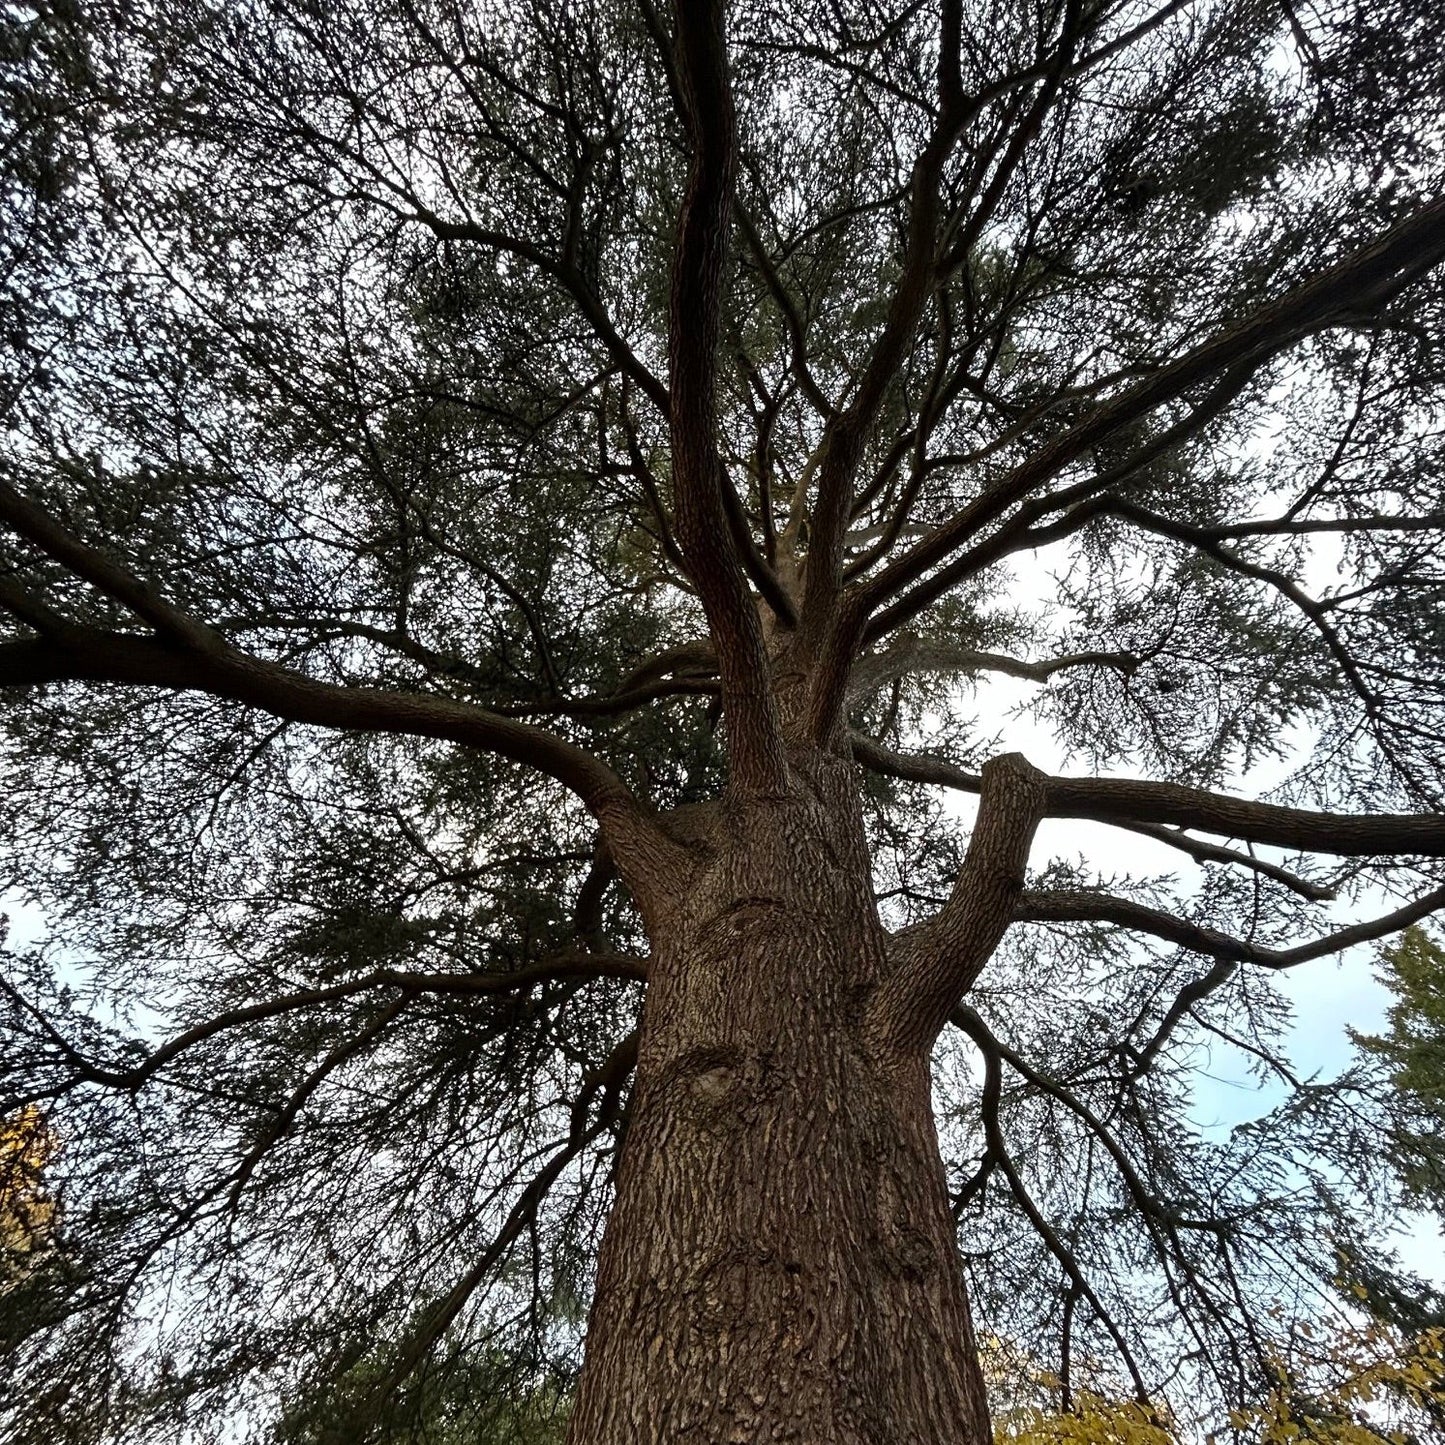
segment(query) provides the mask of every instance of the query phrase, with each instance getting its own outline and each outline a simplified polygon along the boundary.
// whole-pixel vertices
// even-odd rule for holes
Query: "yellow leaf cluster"
[[[1260,1403],[1231,1413],[1230,1425],[1253,1445],[1411,1445],[1421,1437],[1400,1418],[1445,1412],[1445,1331],[1433,1328],[1408,1337],[1380,1322],[1337,1331],[1329,1339],[1326,1354],[1310,1363],[1325,1382],[1306,1390],[1298,1379],[1299,1369],[1281,1365],[1278,1383]]]
[[[0,1286],[20,1271],[23,1262],[46,1249],[52,1241],[56,1219],[55,1205],[46,1188],[44,1174],[56,1151],[55,1138],[37,1107],[31,1105],[0,1121],[0,1262]]]
[[[1152,1407],[1125,1400],[1112,1400],[1090,1393],[1080,1393],[1069,1412],[1049,1413],[1035,1406],[1025,1406],[1007,1413],[995,1422],[995,1445],[1178,1445],[1177,1438]]]
[[[1230,1410],[1226,1426],[1205,1437],[1214,1445],[1386,1445],[1418,1445],[1445,1416],[1445,1330],[1426,1330],[1410,1337],[1381,1323],[1324,1332],[1303,1327],[1296,1331],[1296,1345],[1307,1345],[1310,1352],[1276,1364],[1276,1384],[1262,1399]],[[995,1445],[1183,1445],[1165,1410],[1155,1406],[1079,1391],[1068,1411],[1052,1411],[1035,1398],[995,1411]],[[1035,1370],[1028,1371],[1030,1385],[1057,1393],[1057,1382]]]

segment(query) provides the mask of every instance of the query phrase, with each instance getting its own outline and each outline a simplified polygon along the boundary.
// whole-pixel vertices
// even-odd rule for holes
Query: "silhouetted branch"
[[[1445,857],[1445,814],[1349,814],[1312,811],[1240,798],[1180,784],[1113,778],[1070,778],[1042,775],[1045,794],[1044,816],[1082,818],[1129,827],[1141,823],[1198,829],[1255,843],[1300,851],[1350,856],[1409,854]],[[974,793],[981,791],[981,776],[940,759],[898,753],[854,732],[850,738],[854,759],[876,771],[908,781],[936,784]]]
[[[1214,929],[1188,922],[1174,914],[1126,899],[1081,890],[1025,891],[1019,895],[1015,915],[1016,921],[1035,922],[1087,921],[1108,923],[1137,932],[1147,933],[1220,960],[1281,970],[1387,936],[1422,920],[1445,906],[1445,887],[1441,887],[1386,915],[1347,926],[1322,937],[1285,949],[1263,947]]]

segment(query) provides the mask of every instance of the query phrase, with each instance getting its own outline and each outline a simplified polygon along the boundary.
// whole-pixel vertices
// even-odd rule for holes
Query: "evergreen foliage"
[[[6,949],[0,981],[0,1117],[48,1138],[49,1260],[0,1297],[0,1440],[61,1442],[549,1439],[580,1360],[594,1259],[624,1138],[650,955],[617,818],[662,818],[670,838],[768,773],[783,725],[857,761],[877,900],[901,956],[949,909],[985,764],[1009,744],[975,719],[1016,709],[1053,730],[1068,777],[1050,780],[1044,815],[1094,819],[1092,856],[1040,836],[1002,938],[933,1053],[938,1126],[976,1319],[1085,1391],[1169,1403],[1180,1421],[1267,1398],[1291,1313],[1350,1319],[1339,1275],[1409,1292],[1382,1241],[1405,1203],[1441,1206],[1445,1007],[1439,946],[1419,933],[1383,956],[1399,1004],[1367,1052],[1396,1088],[1298,1076],[1280,975],[1417,922],[1445,903],[1445,350],[1445,69],[1435,0],[1028,0],[735,4],[727,28],[734,130],[714,288],[690,311],[678,218],[702,215],[693,73],[653,1],[15,0],[0,17],[0,884],[45,917],[47,936]],[[1200,1070],[1247,1066],[1261,1087],[1257,1118],[1219,1129],[1198,1102]],[[684,448],[688,365],[700,369],[714,470]],[[1155,862],[1126,872],[1104,830],[1152,841]]]

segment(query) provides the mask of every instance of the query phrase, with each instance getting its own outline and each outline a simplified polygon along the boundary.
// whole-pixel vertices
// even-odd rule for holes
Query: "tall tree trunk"
[[[791,797],[735,805],[711,819],[703,862],[657,933],[631,1121],[600,1264],[583,1374],[569,1438],[573,1445],[790,1441],[806,1445],[986,1445],[989,1423],[933,1122],[926,1057],[890,1057],[868,1041],[864,1011],[887,967],[850,770],[833,760],[815,765]]]

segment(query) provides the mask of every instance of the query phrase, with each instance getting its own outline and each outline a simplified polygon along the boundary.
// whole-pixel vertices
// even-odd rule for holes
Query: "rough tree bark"
[[[915,212],[902,285],[857,396],[829,427],[799,594],[771,616],[749,592],[730,519],[715,422],[716,355],[736,146],[722,3],[676,7],[676,76],[693,159],[678,228],[672,283],[668,403],[677,537],[710,624],[726,720],[730,782],[723,799],[690,822],[684,863],[668,878],[632,876],[654,946],[631,1120],[601,1262],[583,1376],[570,1436],[575,1445],[782,1440],[853,1445],[907,1439],[985,1445],[989,1421],[933,1122],[927,1061],[933,1038],[1009,922],[1043,795],[1030,768],[1015,758],[991,764],[969,857],[953,898],[925,930],[889,952],[877,910],[842,707],[847,667],[817,660],[857,651],[832,635],[850,616],[841,608],[842,544],[862,438],[922,306],[932,268],[937,176],[958,135],[962,105],[951,63],[943,63],[941,117],[915,174]],[[957,7],[944,5],[944,55],[956,56]]]
[[[853,769],[847,761],[814,750],[794,753],[785,795],[722,803],[696,821],[689,862],[651,921],[654,951],[629,1131],[601,1259],[584,1372],[570,1439],[577,1445],[672,1441],[743,1442],[774,1440],[852,1445],[912,1440],[981,1445],[990,1438],[989,1420],[933,1121],[928,1068],[930,969],[955,977],[961,951],[943,936],[931,956],[923,941],[890,957],[874,902]],[[972,925],[986,952],[993,913],[1017,878],[1005,855],[1033,830],[1027,810],[997,818],[989,843],[1006,876],[1005,889],[986,878],[967,894]]]

